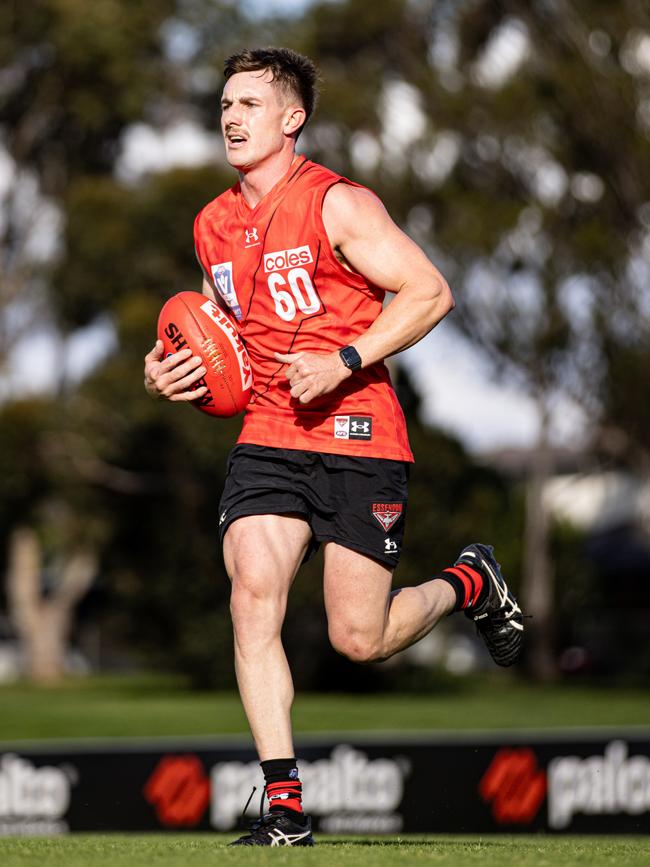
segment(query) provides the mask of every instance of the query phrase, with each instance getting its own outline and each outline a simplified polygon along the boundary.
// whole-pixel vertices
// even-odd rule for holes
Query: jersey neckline
[[[237,181],[232,190],[237,200],[238,208],[243,216],[244,214],[248,219],[255,218],[276,200],[276,199],[299,173],[300,171],[309,161],[307,157],[303,155],[298,155],[298,159],[292,162],[287,171],[265,195],[260,200],[253,208],[246,201],[242,191],[240,181]]]

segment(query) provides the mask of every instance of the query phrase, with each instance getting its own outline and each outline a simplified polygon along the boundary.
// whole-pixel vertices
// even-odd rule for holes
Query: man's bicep
[[[404,283],[414,280],[419,281],[438,272],[423,252],[393,221],[379,199],[369,191],[344,185],[337,185],[328,194],[324,203],[323,218],[332,245],[341,252],[348,264],[371,283],[387,291],[398,292]]]

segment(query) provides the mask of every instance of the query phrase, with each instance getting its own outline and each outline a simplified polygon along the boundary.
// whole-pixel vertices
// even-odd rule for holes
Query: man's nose
[[[223,110],[223,118],[227,127],[233,125],[240,125],[242,118],[242,114],[241,107],[234,104]]]

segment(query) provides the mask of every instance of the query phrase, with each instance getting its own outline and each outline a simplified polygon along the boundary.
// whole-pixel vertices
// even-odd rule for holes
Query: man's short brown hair
[[[224,65],[224,76],[227,80],[236,73],[268,70],[272,73],[273,79],[283,89],[299,99],[306,113],[305,125],[312,114],[316,104],[318,95],[318,70],[311,59],[290,49],[269,47],[270,48],[245,49],[228,57]]]

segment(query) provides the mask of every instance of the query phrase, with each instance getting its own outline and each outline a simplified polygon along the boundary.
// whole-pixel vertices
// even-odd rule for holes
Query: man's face
[[[290,112],[290,105],[282,89],[273,83],[272,73],[267,70],[234,74],[226,83],[221,102],[222,111],[221,124],[228,162],[237,170],[247,170],[261,163],[268,157],[280,152],[286,145],[285,125]]]

